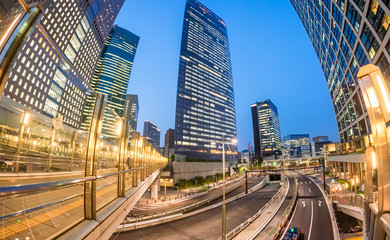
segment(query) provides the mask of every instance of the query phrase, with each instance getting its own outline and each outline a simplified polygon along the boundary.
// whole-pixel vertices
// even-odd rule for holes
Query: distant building
[[[252,160],[255,155],[254,149],[253,151],[252,149],[248,151],[247,149],[241,152],[241,163],[251,163]]]
[[[309,134],[292,134],[285,136],[283,139],[283,144],[284,152],[288,155],[284,157],[286,158],[303,158],[310,157],[310,152],[311,154],[310,147],[310,141]]]
[[[324,153],[323,150],[324,145],[328,144],[333,143],[333,142],[329,140],[328,136],[316,136],[318,137],[313,137],[313,141],[311,145],[312,149],[311,152],[313,157],[318,156],[323,156]]]
[[[127,93],[124,108],[124,114],[123,116],[127,118],[128,121],[130,121],[130,125],[134,131],[137,131],[138,115],[139,110],[138,95],[128,94]]]
[[[160,148],[160,131],[155,124],[149,121],[145,121],[144,124],[143,135],[150,144],[152,144],[158,151]]]
[[[185,9],[181,45],[176,105],[175,128],[175,154],[183,155],[189,158],[198,159],[222,159],[222,148],[220,144],[212,145],[211,142],[230,141],[236,138],[236,120],[233,83],[230,60],[229,43],[226,22],[197,0],[187,0]],[[236,145],[232,145],[226,149],[226,161],[232,163],[237,160],[237,149]]]
[[[164,149],[163,156],[166,157],[172,157],[170,156],[174,154],[174,138],[175,130],[173,129],[168,129],[166,132],[165,136]]]
[[[281,139],[279,121],[278,113],[277,108],[270,99],[268,99],[262,102],[258,102],[251,105],[252,119],[253,124],[254,142],[254,147],[256,156],[262,156],[262,157],[274,155],[281,155]]]

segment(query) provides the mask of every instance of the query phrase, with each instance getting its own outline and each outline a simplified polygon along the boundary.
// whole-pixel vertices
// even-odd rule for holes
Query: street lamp
[[[226,141],[226,140],[223,134],[223,136],[222,141],[215,141],[211,142],[212,147],[213,146],[216,146],[217,143],[221,143],[223,151],[222,154],[223,160],[222,158],[223,166],[223,172],[222,170],[223,178],[223,188],[222,186],[223,192],[223,197],[222,216],[222,240],[226,240],[226,215],[225,196],[225,184],[226,186],[225,179],[225,144],[229,144],[236,145],[237,143],[237,139],[231,139],[230,141]]]

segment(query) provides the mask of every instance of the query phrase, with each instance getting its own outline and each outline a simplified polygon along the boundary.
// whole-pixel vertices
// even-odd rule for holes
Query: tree
[[[255,155],[257,156],[255,156],[252,158],[252,162],[253,164],[259,166],[260,168],[264,160],[263,157],[259,156]]]

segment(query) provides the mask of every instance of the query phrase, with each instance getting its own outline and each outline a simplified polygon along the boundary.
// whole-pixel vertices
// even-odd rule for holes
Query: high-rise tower
[[[175,126],[175,154],[185,155],[190,158],[205,159],[222,159],[222,149],[211,145],[212,141],[230,140],[236,138],[236,126],[234,96],[227,31],[225,22],[213,12],[196,0],[188,0],[186,4],[184,18],[181,47],[178,80]],[[236,160],[236,146],[230,146],[230,151],[227,147],[227,160]]]
[[[255,155],[263,157],[273,155],[281,155],[281,137],[280,130],[278,113],[277,108],[270,99],[264,100],[266,101],[256,103],[251,105],[252,119],[253,125],[254,141]]]
[[[118,27],[116,24],[111,30],[105,44],[96,68],[91,85],[96,91],[107,95],[107,103],[119,116],[123,116],[126,98],[126,93],[133,64],[135,55],[139,40],[139,37],[125,29]],[[116,120],[111,111],[106,111],[107,116],[104,118],[102,133],[111,134],[116,132],[109,129],[116,128]],[[85,125],[88,129],[94,102],[94,97],[88,97],[87,100],[83,125]]]
[[[152,144],[158,151],[160,148],[160,131],[155,124],[149,121],[145,121],[144,124],[143,135],[150,144]]]
[[[20,48],[21,49],[6,77],[8,81],[3,92],[4,101],[11,100],[38,113],[50,118],[60,115],[64,124],[76,128],[80,128],[84,107],[88,92],[86,84],[90,83],[97,62],[105,41],[124,0],[105,1],[101,0],[76,0],[72,1],[54,1],[49,4],[47,0],[40,8],[34,8],[34,13],[39,15]],[[15,18],[10,17],[15,13],[15,9],[8,12],[7,19],[0,27],[1,36],[8,34],[4,30],[17,26],[14,36],[20,31],[21,25],[27,20],[18,12]],[[0,45],[0,50],[4,42],[2,39]],[[42,12],[41,8],[48,7]],[[5,55],[1,53],[0,59]],[[6,27],[6,22],[11,25]],[[32,11],[26,15],[32,15]]]
[[[138,116],[139,111],[139,107],[138,96],[136,95],[130,94],[126,94],[126,99],[125,103],[123,116],[127,118],[128,121],[130,121],[130,125],[133,130],[136,131],[137,131]]]
[[[390,55],[389,27],[390,23],[390,6],[389,1],[375,0],[370,1],[358,0],[328,0],[324,1],[300,0],[290,0],[304,26],[319,59],[331,97],[337,121],[340,139],[341,142],[352,142],[351,146],[356,149],[365,147],[364,137],[371,132],[371,128],[360,88],[356,76],[360,67],[369,63],[378,64],[384,75],[387,84],[390,88]]]

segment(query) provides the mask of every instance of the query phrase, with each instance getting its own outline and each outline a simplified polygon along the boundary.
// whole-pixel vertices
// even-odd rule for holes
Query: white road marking
[[[311,189],[309,187],[309,191],[311,194]]]
[[[304,208],[305,206],[305,201],[302,201],[302,204]]]
[[[311,236],[313,221],[313,201],[311,201],[311,219],[309,231],[308,238],[308,240],[310,240]]]

